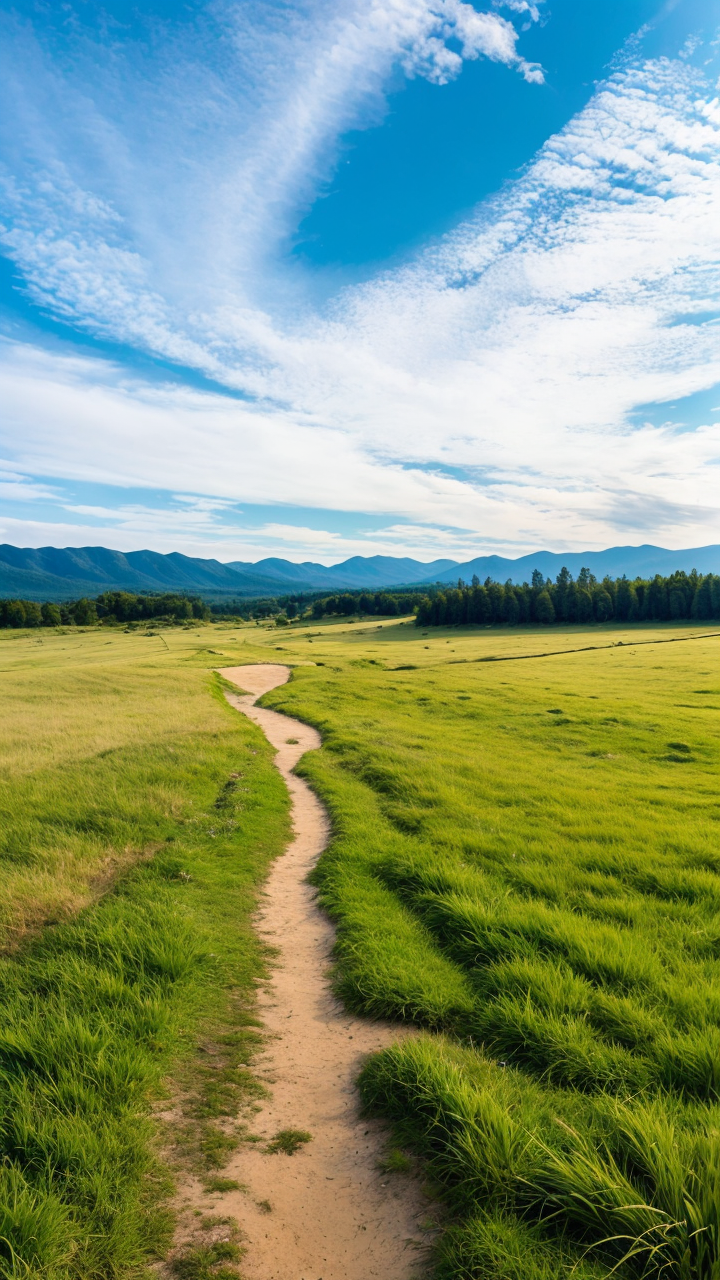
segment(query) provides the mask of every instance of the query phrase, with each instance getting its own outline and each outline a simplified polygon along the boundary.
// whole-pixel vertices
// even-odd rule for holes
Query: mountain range
[[[492,555],[461,562],[443,558],[427,563],[409,558],[356,556],[330,567],[312,562],[295,563],[279,558],[267,558],[255,563],[194,558],[176,552],[165,554],[146,550],[125,553],[101,547],[67,548],[18,548],[6,543],[0,546],[0,596],[55,601],[95,595],[110,589],[122,589],[140,593],[173,591],[198,594],[210,600],[280,595],[303,591],[371,589],[439,583],[454,584],[458,578],[518,582],[529,581],[535,569],[552,578],[565,565],[575,577],[584,565],[599,579],[605,576],[652,577],[655,573],[668,574],[678,570],[720,573],[720,544],[674,551],[649,545],[616,547],[597,552],[535,552],[513,559]]]

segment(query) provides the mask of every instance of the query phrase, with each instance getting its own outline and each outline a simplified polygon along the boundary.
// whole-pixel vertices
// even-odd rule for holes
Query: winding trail
[[[259,995],[259,1010],[269,1036],[266,1049],[254,1060],[255,1071],[271,1085],[271,1095],[253,1122],[254,1130],[267,1139],[286,1128],[307,1129],[314,1139],[291,1157],[243,1144],[223,1173],[243,1183],[245,1190],[222,1195],[222,1210],[236,1217],[248,1247],[241,1268],[247,1280],[405,1280],[423,1274],[427,1237],[417,1225],[427,1206],[416,1179],[407,1175],[383,1174],[378,1166],[387,1149],[386,1127],[360,1117],[356,1080],[365,1057],[402,1036],[402,1028],[349,1016],[332,994],[327,973],[334,936],[333,926],[317,906],[307,876],[329,839],[328,814],[307,783],[291,772],[303,753],[322,746],[318,731],[292,718],[255,705],[257,697],[288,680],[290,668],[272,663],[219,669],[221,675],[247,693],[226,693],[227,701],[258,724],[277,751],[275,762],[291,793],[294,837],[284,854],[273,863],[257,919],[260,935],[280,951],[278,963]]]

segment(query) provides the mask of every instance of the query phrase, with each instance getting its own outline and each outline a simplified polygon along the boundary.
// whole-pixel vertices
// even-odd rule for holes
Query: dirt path
[[[291,793],[294,839],[272,868],[257,923],[262,936],[280,951],[279,963],[259,998],[260,1015],[271,1038],[265,1051],[255,1061],[257,1072],[271,1083],[271,1096],[253,1122],[254,1131],[269,1139],[282,1129],[308,1129],[314,1139],[291,1157],[244,1145],[222,1173],[243,1183],[248,1190],[222,1195],[222,1211],[234,1215],[246,1237],[247,1251],[241,1268],[248,1280],[407,1280],[422,1274],[426,1237],[417,1224],[427,1208],[416,1180],[406,1175],[384,1175],[377,1166],[387,1150],[387,1133],[379,1123],[360,1118],[356,1080],[365,1056],[399,1038],[399,1028],[349,1017],[332,995],[327,973],[333,940],[333,927],[315,904],[315,892],[305,880],[327,842],[329,826],[325,809],[307,784],[291,772],[303,753],[321,746],[319,733],[299,721],[253,704],[260,695],[288,680],[287,666],[263,664],[221,669],[220,674],[248,693],[227,696],[230,703],[257,723],[277,750],[276,763]]]

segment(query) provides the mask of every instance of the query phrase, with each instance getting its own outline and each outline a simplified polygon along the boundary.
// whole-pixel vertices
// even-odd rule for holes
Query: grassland
[[[317,870],[317,884],[338,925],[337,986],[350,1008],[414,1022],[421,1034],[373,1058],[360,1081],[367,1107],[393,1119],[399,1143],[420,1153],[448,1215],[436,1267],[443,1280],[596,1280],[609,1274],[715,1280],[720,1276],[720,940],[717,770],[720,676],[712,627],[671,626],[528,631],[419,631],[410,624],[346,623],[276,629],[220,626],[153,637],[102,632],[47,636],[14,633],[0,641],[9,726],[2,772],[5,856],[0,916],[7,941],[1,992],[6,1011],[0,1045],[3,1123],[4,1276],[129,1276],[161,1238],[162,1221],[140,1213],[154,1193],[148,1103],[171,1064],[191,1055],[211,991],[219,992],[211,1018],[230,1019],[228,984],[243,992],[261,961],[246,924],[255,884],[285,835],[285,799],[259,735],[213,699],[208,667],[246,661],[288,661],[295,678],[264,701],[319,726],[325,745],[301,765],[333,814],[333,839]],[[242,770],[242,807],[226,817],[227,780]]]
[[[209,670],[208,638],[189,631],[162,637],[102,633],[10,634],[0,640],[2,735],[0,746],[0,1010],[0,1276],[38,1280],[79,1280],[146,1275],[145,1264],[169,1245],[172,1223],[165,1206],[171,1183],[152,1109],[181,1083],[187,1105],[178,1107],[174,1132],[185,1138],[185,1155],[196,1172],[220,1167],[228,1148],[237,1144],[227,1120],[257,1088],[245,1065],[254,1039],[251,992],[264,960],[248,922],[258,884],[288,835],[287,798],[263,735],[226,705]],[[196,1051],[212,1041],[212,1068]],[[181,1274],[195,1275],[192,1251]]]
[[[351,1008],[412,1021],[428,1030],[369,1063],[361,1082],[367,1105],[396,1121],[400,1137],[424,1155],[453,1216],[437,1261],[441,1276],[529,1280],[570,1275],[653,1275],[714,1278],[720,1275],[720,1022],[718,788],[720,681],[717,639],[687,628],[519,633],[456,631],[423,635],[408,627],[356,626],[313,633],[311,653],[325,666],[303,670],[265,701],[318,725],[326,743],[302,768],[331,808],[335,835],[316,875],[325,902],[339,924],[337,986]],[[309,639],[282,639],[288,659],[307,656]]]

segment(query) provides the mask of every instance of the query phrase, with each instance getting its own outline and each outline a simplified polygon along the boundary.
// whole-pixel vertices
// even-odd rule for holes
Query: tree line
[[[303,592],[276,597],[234,598],[211,602],[209,606],[213,618],[229,618],[247,621],[261,621],[274,618],[280,613],[291,619],[302,616],[307,612],[310,604],[315,597],[312,593]]]
[[[389,617],[415,614],[418,626],[578,623],[720,619],[720,575],[678,572],[666,577],[657,574],[652,580],[605,577],[600,583],[588,569],[582,569],[576,581],[565,567],[553,582],[535,570],[530,584],[495,583],[488,577],[482,586],[476,576],[469,585],[460,579],[454,589],[441,584],[420,590],[388,589],[376,592],[357,590],[323,596],[305,592],[281,597],[207,604],[198,596],[177,593],[137,594],[125,591],[107,591],[95,597],[59,603],[0,598],[0,628],[109,624],[164,620],[177,624],[192,620],[204,621],[230,615],[244,620],[277,618],[283,621],[360,614]]]
[[[123,591],[107,591],[94,598],[83,597],[77,600],[59,603],[48,602],[42,603],[19,599],[0,599],[0,628],[51,627],[66,625],[94,625],[99,622],[110,624],[148,620],[180,622],[193,619],[208,620],[211,616],[210,608],[198,597],[169,593],[154,595],[139,595]]]
[[[605,577],[600,583],[586,567],[575,580],[564,566],[553,583],[536,570],[530,584],[515,585],[509,580],[503,585],[488,579],[481,585],[476,575],[469,586],[460,579],[456,588],[434,588],[422,598],[417,608],[416,624],[423,627],[473,624],[514,626],[528,624],[548,625],[555,622],[591,624],[612,621],[629,622],[636,621],[707,620],[720,618],[720,575],[679,572],[666,577],[657,574],[652,580]]]
[[[303,617],[319,619],[325,616],[349,616],[359,613],[383,616],[410,615],[423,598],[424,591],[410,592],[406,589],[390,589],[377,592],[359,590],[322,596],[318,593],[308,591],[276,597],[215,602],[210,605],[213,617],[233,616],[247,620],[261,620],[281,616],[290,621]]]
[[[371,592],[364,591],[353,593],[349,592],[317,599],[312,603],[312,617],[319,618],[328,615],[348,616],[357,613],[385,616],[399,616],[411,614],[423,599],[423,592],[392,591]]]

